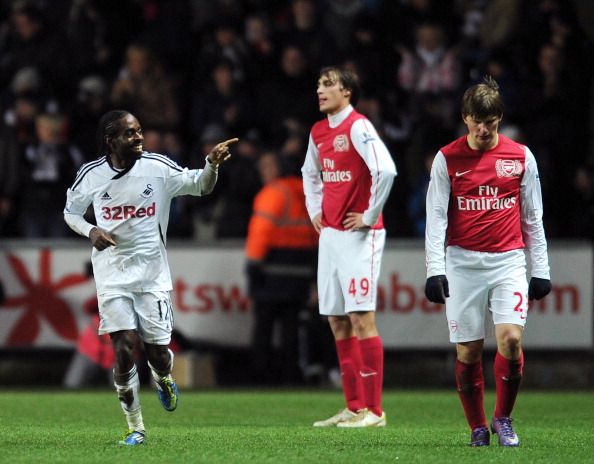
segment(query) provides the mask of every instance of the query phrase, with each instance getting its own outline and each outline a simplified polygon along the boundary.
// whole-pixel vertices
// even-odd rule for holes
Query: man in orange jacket
[[[318,235],[312,225],[306,209],[300,170],[301,161],[291,156],[280,156],[273,152],[267,152],[260,157],[259,164],[264,186],[254,199],[253,211],[248,227],[246,247],[248,283],[248,290],[253,303],[254,317],[254,327],[252,335],[253,372],[255,382],[263,384],[276,380],[286,384],[298,383],[301,379],[298,362],[298,332],[299,312],[304,309],[315,281]],[[276,320],[280,323],[281,333],[280,366],[274,366],[273,331]]]

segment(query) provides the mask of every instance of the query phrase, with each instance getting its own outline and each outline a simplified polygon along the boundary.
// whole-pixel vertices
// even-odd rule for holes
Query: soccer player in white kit
[[[501,446],[518,446],[520,442],[512,426],[511,414],[522,379],[524,359],[521,342],[528,313],[528,300],[544,298],[551,290],[546,240],[542,220],[543,209],[539,177],[535,157],[527,147],[499,134],[498,129],[503,113],[503,104],[498,84],[488,75],[483,82],[467,89],[462,100],[462,116],[469,133],[440,149],[433,162],[427,195],[426,256],[427,271],[426,296],[432,302],[446,304],[446,313],[451,342],[456,343],[457,357],[455,372],[457,389],[471,432],[471,446],[485,446],[491,443],[483,405],[484,383],[482,360],[487,315],[490,310],[494,324],[497,349],[494,365],[496,389],[496,404],[490,430],[497,435]],[[525,250],[530,258],[531,280],[527,283]]]
[[[182,168],[167,156],[143,151],[143,134],[139,121],[127,111],[115,110],[104,114],[99,123],[98,137],[101,156],[96,160],[85,164],[80,168],[72,185],[68,190],[64,218],[67,224],[78,234],[89,237],[93,246],[92,261],[98,296],[100,320],[99,334],[110,334],[116,355],[114,382],[129,428],[120,444],[125,445],[140,445],[146,440],[139,396],[139,379],[134,360],[134,348],[139,337],[144,344],[145,352],[157,389],[158,396],[164,408],[169,411],[175,410],[178,402],[178,388],[171,376],[173,353],[169,348],[173,324],[173,310],[170,295],[172,284],[165,247],[171,199],[176,196],[188,194],[196,196],[210,194],[216,182],[219,164],[230,156],[228,145],[238,140],[233,139],[220,143],[207,155],[205,168],[194,170]],[[83,216],[92,204],[97,226],[87,222]]]
[[[319,109],[328,116],[312,127],[306,157],[302,171],[307,210],[315,228],[319,233],[318,279],[319,309],[321,315],[327,316],[336,343],[346,407],[328,419],[315,422],[315,427],[366,427],[386,425],[386,415],[382,408],[383,358],[383,343],[376,327],[375,316],[378,278],[386,235],[381,212],[389,194],[396,172],[396,167],[389,152],[369,120],[353,109],[359,95],[358,76],[346,70],[330,67],[321,70],[317,85]]]

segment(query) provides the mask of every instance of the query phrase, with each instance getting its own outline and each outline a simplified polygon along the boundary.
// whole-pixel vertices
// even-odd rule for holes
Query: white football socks
[[[145,431],[141,410],[139,394],[139,388],[140,384],[137,369],[134,364],[132,368],[129,372],[122,374],[116,374],[114,370],[114,384],[116,388],[122,409],[125,415],[129,429],[141,432]]]

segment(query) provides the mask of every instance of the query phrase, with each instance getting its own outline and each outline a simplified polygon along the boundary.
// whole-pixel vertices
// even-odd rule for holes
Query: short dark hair
[[[470,115],[480,119],[485,119],[493,116],[502,117],[504,110],[504,105],[503,100],[499,91],[499,84],[490,76],[488,75],[483,78],[483,82],[472,86],[465,91],[462,100],[462,115],[465,117]]]
[[[96,135],[99,152],[99,156],[106,155],[108,148],[106,141],[106,138],[115,135],[119,127],[118,126],[117,122],[132,113],[125,110],[111,110],[104,114],[101,118],[98,125],[97,135]]]
[[[357,104],[360,94],[360,86],[357,74],[347,69],[334,66],[329,66],[321,69],[319,76],[320,77],[331,74],[335,74],[342,85],[345,89],[349,90],[351,94],[350,98],[350,102],[353,106]]]

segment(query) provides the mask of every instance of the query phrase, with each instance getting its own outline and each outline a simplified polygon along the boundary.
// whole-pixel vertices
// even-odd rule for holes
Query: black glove
[[[425,289],[425,294],[428,300],[435,303],[445,304],[445,298],[449,296],[449,286],[448,281],[445,275],[437,275],[428,278],[426,282]]]
[[[550,280],[539,278],[533,277],[530,279],[528,293],[529,301],[534,299],[539,300],[543,298],[550,293],[552,288]]]

